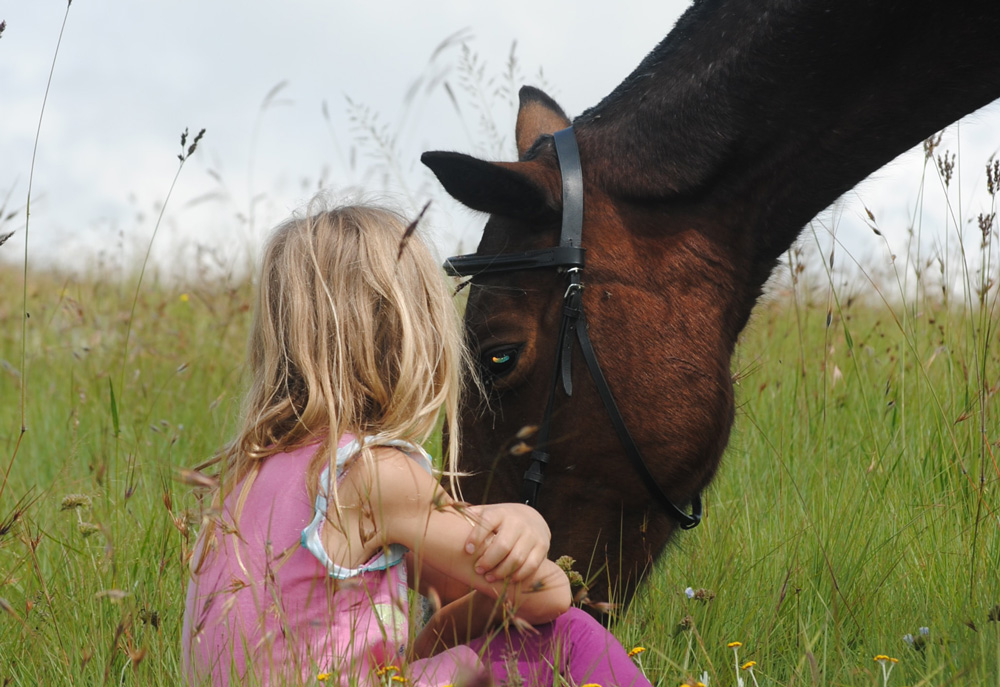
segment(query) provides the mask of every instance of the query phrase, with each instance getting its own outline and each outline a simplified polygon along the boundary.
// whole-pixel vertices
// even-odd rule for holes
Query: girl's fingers
[[[487,579],[491,581],[498,579],[509,579],[516,582],[533,575],[541,564],[541,560],[546,552],[542,549],[540,558],[538,547],[534,545],[530,539],[520,538],[501,561],[496,564],[487,574]]]
[[[533,577],[540,567],[546,558],[546,552],[543,548],[537,547],[533,547],[522,564],[511,574],[512,581],[519,582]]]
[[[484,546],[488,545],[488,540],[491,535],[495,535],[502,521],[493,510],[475,509],[470,508],[468,511],[474,515],[473,519],[474,523],[473,528],[466,542],[465,549],[467,553],[474,554],[479,551],[482,551]]]
[[[517,544],[517,539],[513,540],[502,531],[496,533],[493,537],[486,540],[486,547],[475,564],[477,573],[491,573],[494,578],[501,578],[508,572],[506,568],[498,568],[510,558]]]

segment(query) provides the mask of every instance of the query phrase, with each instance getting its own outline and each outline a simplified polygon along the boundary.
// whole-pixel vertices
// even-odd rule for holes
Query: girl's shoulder
[[[370,448],[377,462],[405,456],[415,462],[429,474],[433,474],[433,461],[427,452],[420,446],[401,439],[391,439],[375,435],[356,437],[352,435],[344,435],[338,445],[336,456],[336,470],[338,481],[342,479],[354,464],[356,460],[362,453],[363,448]],[[320,485],[327,486],[329,477],[329,469],[326,468]]]
[[[335,461],[335,480],[331,481],[330,465],[325,466],[320,476],[313,519],[302,531],[301,542],[327,569],[331,576],[342,579],[355,577],[362,573],[389,568],[401,562],[407,548],[394,544],[390,545],[371,560],[357,568],[348,568],[334,563],[324,546],[322,532],[327,523],[341,520],[331,509],[332,494],[337,492],[341,505],[350,509],[357,508],[365,501],[363,512],[385,512],[383,504],[410,501],[421,492],[427,493],[427,498],[432,498],[427,487],[418,486],[428,480],[434,482],[431,459],[423,449],[408,442],[374,437],[349,437],[338,442]],[[371,461],[358,461],[364,448],[370,449]]]

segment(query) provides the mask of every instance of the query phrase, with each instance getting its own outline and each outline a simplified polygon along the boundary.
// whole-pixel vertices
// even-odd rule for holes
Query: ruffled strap
[[[331,577],[339,579],[349,579],[370,571],[385,570],[401,562],[408,549],[401,544],[391,544],[380,554],[358,567],[350,568],[339,566],[332,561],[323,546],[320,534],[323,524],[328,519],[329,495],[332,485],[329,465],[321,472],[313,519],[303,530],[301,536],[301,545],[315,556],[326,569]],[[368,436],[354,439],[336,450],[336,474],[338,479],[342,476],[345,465],[365,447],[384,446],[398,448],[418,462],[428,473],[432,473],[432,462],[430,456],[420,447],[403,440],[381,438],[377,436]]]

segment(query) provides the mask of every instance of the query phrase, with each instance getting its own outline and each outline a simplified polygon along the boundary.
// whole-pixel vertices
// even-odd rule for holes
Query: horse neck
[[[699,3],[688,10],[671,33],[614,92],[575,121],[586,166],[611,196],[693,204],[729,227],[733,248],[748,257],[751,289],[759,289],[779,257],[813,216],[877,168],[949,123],[1000,96],[1000,63],[992,57],[1000,30],[1000,13],[991,2],[942,3],[938,0],[874,3],[867,0],[721,0]]]

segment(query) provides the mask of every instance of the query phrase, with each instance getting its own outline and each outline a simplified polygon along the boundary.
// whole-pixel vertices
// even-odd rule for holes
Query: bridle
[[[532,461],[523,478],[522,497],[525,503],[535,508],[550,456],[547,447],[556,391],[560,381],[567,397],[572,395],[571,368],[574,338],[579,342],[581,350],[606,410],[629,459],[649,492],[664,511],[679,523],[681,529],[690,529],[698,525],[702,516],[700,491],[691,500],[692,513],[688,514],[672,502],[653,477],[622,417],[598,362],[590,339],[582,302],[584,255],[582,244],[583,206],[583,180],[579,151],[573,129],[569,127],[554,134],[555,147],[562,177],[563,207],[559,246],[512,254],[479,255],[475,254],[452,257],[445,262],[445,271],[451,276],[471,276],[541,268],[555,268],[567,276],[567,284],[563,299],[562,318],[558,336],[555,365],[543,419],[536,436],[536,446],[531,455]]]

